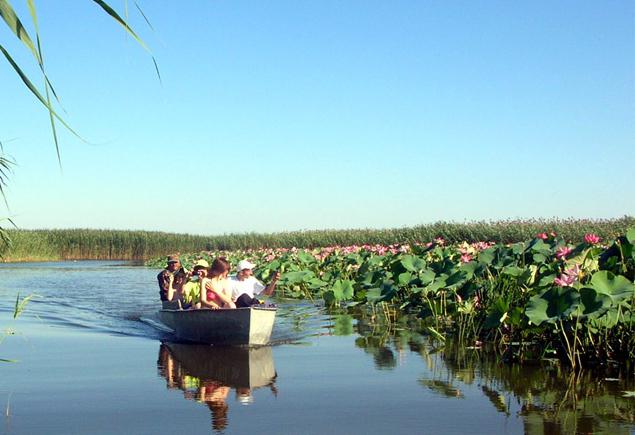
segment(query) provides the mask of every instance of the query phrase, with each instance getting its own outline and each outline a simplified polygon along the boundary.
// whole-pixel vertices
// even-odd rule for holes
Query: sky
[[[17,162],[5,188],[9,208],[0,212],[25,229],[56,228],[131,229],[211,235],[229,233],[361,228],[397,228],[443,221],[463,222],[539,218],[614,218],[635,213],[635,3],[631,1],[313,1],[198,1],[137,0],[152,28],[131,1],[108,1],[124,17],[127,4],[129,23],[149,48],[147,52],[91,0],[40,0],[36,2],[46,70],[59,98],[58,112],[87,142],[80,140],[58,125],[62,168],[58,164],[47,111],[28,91],[5,59],[0,57],[0,138],[5,154]],[[38,86],[43,86],[36,63],[7,28],[0,22],[0,42]],[[28,31],[35,36],[25,0],[11,1]],[[161,81],[155,72],[152,55],[158,64]]]

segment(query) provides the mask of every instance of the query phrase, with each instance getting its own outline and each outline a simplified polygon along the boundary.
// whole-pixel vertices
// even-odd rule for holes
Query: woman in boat
[[[200,302],[200,307],[213,309],[224,308],[237,308],[231,297],[231,289],[228,278],[230,266],[225,257],[219,257],[213,261],[208,273],[201,281]]]

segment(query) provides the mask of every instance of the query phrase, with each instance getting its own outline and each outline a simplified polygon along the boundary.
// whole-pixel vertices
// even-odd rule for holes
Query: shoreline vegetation
[[[571,241],[580,240],[585,234],[594,233],[604,240],[613,239],[635,225],[635,217],[625,216],[620,218],[610,219],[546,219],[483,221],[460,223],[443,221],[410,227],[383,229],[313,230],[270,233],[238,233],[208,236],[147,231],[76,229],[43,229],[39,230],[9,229],[5,231],[12,243],[0,249],[0,262],[13,262],[81,260],[135,260],[142,261],[176,252],[225,251],[271,248],[304,248],[308,249],[333,246],[410,244],[425,243],[441,237],[448,243],[475,242],[516,243],[533,238],[537,233],[554,232],[564,240]]]
[[[614,237],[604,238],[594,233],[581,234],[573,241],[554,231],[541,231],[526,239],[510,243],[451,241],[438,237],[431,241],[405,244],[332,246],[312,249],[280,248],[193,252],[180,255],[182,264],[189,269],[200,259],[208,261],[223,255],[234,265],[246,258],[256,264],[255,275],[263,282],[269,282],[274,272],[281,273],[276,289],[276,297],[322,301],[331,312],[361,313],[368,316],[372,323],[381,321],[387,329],[409,317],[443,347],[452,343],[468,348],[481,349],[487,346],[497,350],[503,359],[509,361],[534,361],[556,358],[575,368],[612,365],[623,366],[631,373],[635,368],[635,263],[635,226]],[[165,257],[158,257],[145,264],[159,269],[165,264]],[[196,302],[197,291],[184,295],[186,302]]]

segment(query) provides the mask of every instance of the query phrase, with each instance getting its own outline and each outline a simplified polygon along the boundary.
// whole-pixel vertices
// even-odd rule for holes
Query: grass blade
[[[37,50],[40,62],[39,63],[40,69],[43,75],[45,88],[45,94],[48,107],[52,107],[49,90],[49,85],[59,104],[59,99],[56,94],[50,83],[44,68],[44,63],[39,34],[39,27],[35,5],[34,0],[28,0],[28,5],[34,26],[36,35],[37,46]],[[49,118],[57,155],[58,163],[61,170],[62,166],[59,143],[56,130],[55,119],[52,112],[49,109]]]
[[[103,0],[92,0],[97,4],[126,30],[130,35],[134,37],[137,41],[146,51],[151,52],[145,44],[130,27],[124,19],[111,7]],[[0,0],[1,1],[5,0]]]
[[[32,41],[8,0],[0,0],[0,15],[10,29],[15,35],[31,52],[39,64],[41,60]]]
[[[15,304],[13,318],[15,319],[20,316],[20,315],[24,310],[29,301],[36,295],[32,294],[20,300],[20,294],[18,293]]]
[[[154,29],[152,25],[147,17],[140,7],[136,1],[135,0],[135,5],[138,10],[152,31],[154,31]]]

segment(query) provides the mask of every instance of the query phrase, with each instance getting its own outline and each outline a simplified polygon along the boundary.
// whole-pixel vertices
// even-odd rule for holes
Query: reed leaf
[[[97,4],[126,30],[146,51],[150,52],[147,46],[131,28],[125,20],[111,7],[103,0],[92,0]]]
[[[15,35],[31,52],[39,64],[41,60],[33,42],[28,33],[17,16],[14,10],[8,1],[9,0],[0,0],[0,16],[2,17],[9,28]]]
[[[154,31],[154,29],[152,25],[147,17],[143,11],[140,7],[136,1],[135,4],[135,5],[137,9],[140,13],[144,19],[151,30]]]
[[[60,168],[62,167],[59,143],[56,129],[54,116],[50,108],[52,108],[49,91],[49,86],[59,103],[59,99],[53,89],[45,71],[40,39],[39,34],[39,27],[35,5],[34,0],[28,0],[28,5],[32,20],[34,25],[37,45],[37,50],[39,57],[39,66],[44,79],[45,92],[46,100],[48,104],[48,108],[50,124],[56,150],[57,157]]]
[[[20,316],[20,315],[24,310],[29,301],[36,295],[32,294],[20,300],[20,295],[18,292],[14,309],[13,317],[14,319]]]

